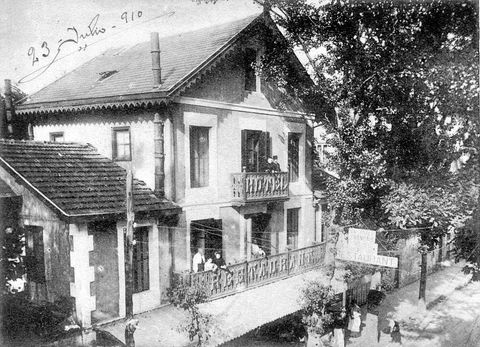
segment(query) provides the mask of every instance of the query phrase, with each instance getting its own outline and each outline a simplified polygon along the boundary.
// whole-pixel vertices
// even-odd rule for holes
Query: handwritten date
[[[82,31],[73,26],[66,28],[68,36],[67,38],[63,38],[58,40],[54,58],[51,60],[50,65],[57,59],[64,45],[69,44],[77,45],[79,51],[85,50],[88,46],[86,40],[90,38],[104,34],[107,32],[107,28],[103,26],[99,25],[100,14],[96,14],[92,19],[85,30]],[[27,52],[27,56],[31,58],[32,66],[35,66],[35,64],[40,63],[42,58],[46,58],[50,56],[51,50],[48,42],[44,41],[39,47],[30,46]],[[142,11],[133,11],[129,12],[125,11],[120,15],[120,19],[126,24],[142,17],[143,13]],[[117,28],[114,24],[111,28]]]

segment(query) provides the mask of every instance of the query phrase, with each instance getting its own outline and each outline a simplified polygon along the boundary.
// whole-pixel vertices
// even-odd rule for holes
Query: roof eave
[[[60,111],[85,111],[103,109],[125,108],[134,107],[140,107],[152,105],[158,105],[168,102],[168,97],[166,91],[156,91],[151,93],[129,94],[95,98],[91,98],[68,100],[60,100],[48,102],[18,104],[16,107],[16,114],[39,114],[52,113]]]

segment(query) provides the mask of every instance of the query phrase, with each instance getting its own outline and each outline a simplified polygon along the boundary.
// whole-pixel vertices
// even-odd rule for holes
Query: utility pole
[[[135,218],[133,208],[134,204],[133,187],[133,178],[131,170],[127,170],[126,181],[126,208],[127,224],[125,236],[125,246],[126,250],[125,259],[125,296],[126,314],[127,322],[125,330],[125,337],[126,345],[129,347],[135,346],[134,338],[133,335],[139,320],[133,320],[133,244],[134,222]]]
[[[420,268],[421,266],[420,278],[419,297],[419,301],[423,304],[427,303],[426,302],[426,291],[427,269],[427,262],[428,246],[424,245],[421,245],[418,250],[421,255],[421,263]]]

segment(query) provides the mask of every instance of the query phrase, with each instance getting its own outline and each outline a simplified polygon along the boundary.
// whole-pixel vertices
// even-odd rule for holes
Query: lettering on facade
[[[281,174],[271,174],[267,175],[249,174],[246,178],[246,190],[247,194],[255,194],[283,195],[288,188],[288,182],[285,174],[279,173]]]
[[[377,231],[373,230],[350,228],[348,234],[348,241],[338,248],[336,258],[340,260],[357,262],[393,268],[398,268],[398,258],[385,256],[377,254],[378,250],[378,246],[375,242],[376,232]]]
[[[191,274],[191,284],[201,286],[208,289],[209,296],[220,295],[254,285],[269,281],[274,278],[280,278],[297,273],[304,270],[307,270],[323,262],[324,247],[316,246],[308,249],[295,250],[289,253],[285,253],[272,256],[243,263],[236,264],[229,267],[229,271],[221,270],[217,272],[208,271]]]

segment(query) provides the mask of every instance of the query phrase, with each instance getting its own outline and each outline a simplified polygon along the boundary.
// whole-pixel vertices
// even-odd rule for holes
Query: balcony
[[[232,174],[232,202],[242,205],[248,202],[253,202],[288,199],[289,193],[289,185],[288,172],[268,173],[256,173],[244,172],[242,173],[236,173]]]
[[[206,293],[210,300],[216,299],[252,288],[268,284],[283,279],[297,275],[321,266],[324,264],[325,252],[325,243],[316,245],[249,261],[247,261],[227,266],[229,271],[222,270],[183,274],[176,273],[177,278],[182,282],[188,285],[198,285],[206,289]]]

